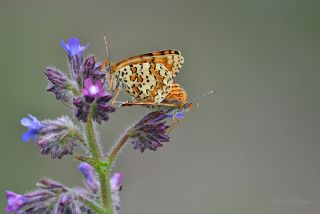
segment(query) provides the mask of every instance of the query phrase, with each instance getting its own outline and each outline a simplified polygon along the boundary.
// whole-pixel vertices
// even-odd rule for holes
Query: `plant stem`
[[[111,166],[115,158],[118,154],[122,147],[123,147],[130,136],[130,131],[129,131],[127,132],[126,133],[126,134],[122,136],[119,142],[115,145],[110,153],[109,153],[107,161],[108,165]]]
[[[100,182],[101,194],[102,199],[104,208],[106,209],[106,214],[114,214],[113,207],[111,192],[110,184],[109,169],[107,172],[103,172],[99,171],[98,173]]]
[[[85,123],[85,127],[87,138],[88,146],[89,144],[90,154],[91,154],[93,158],[95,158],[99,160],[103,160],[102,159],[101,151],[99,149],[98,145],[97,145],[94,131],[93,124],[92,114],[90,113],[88,116],[87,122]]]
[[[80,195],[77,195],[78,199],[84,204],[92,209],[98,214],[103,214],[105,213],[104,209],[98,206],[98,205],[91,201]]]
[[[102,171],[100,168],[96,168],[99,178],[100,183],[101,195],[103,205],[106,214],[114,214],[112,200],[110,185],[109,168],[109,166],[106,171]],[[88,144],[92,158],[93,158],[99,161],[99,162],[103,161],[101,152],[97,144],[94,131],[92,113],[89,113],[87,122],[85,123],[85,127],[87,138]]]

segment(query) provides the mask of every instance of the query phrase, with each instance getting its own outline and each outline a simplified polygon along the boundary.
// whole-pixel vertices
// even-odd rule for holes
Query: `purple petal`
[[[87,89],[93,85],[92,79],[91,78],[87,78],[84,82],[84,87]]]
[[[90,165],[86,163],[81,163],[80,165],[79,163],[78,170],[85,176],[86,176],[90,175],[94,173],[94,168]]]
[[[6,191],[7,203],[6,212],[14,212],[18,209],[24,204],[25,200],[26,200],[24,196],[20,195],[10,191]]]
[[[110,181],[111,186],[111,190],[119,190],[121,188],[123,181],[124,177],[122,173],[116,172],[118,173],[114,173],[111,178]]]

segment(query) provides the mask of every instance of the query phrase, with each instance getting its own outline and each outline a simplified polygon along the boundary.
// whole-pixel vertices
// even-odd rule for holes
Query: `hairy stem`
[[[124,135],[123,135],[119,141],[115,145],[112,149],[108,156],[107,162],[109,166],[111,166],[114,160],[123,146],[124,146],[126,142],[130,136],[130,131],[129,131]]]
[[[98,173],[100,182],[101,194],[104,208],[106,209],[106,214],[114,214],[113,207],[111,192],[110,184],[109,169],[107,172],[103,172],[99,171]]]
[[[79,200],[80,201],[84,204],[89,207],[93,210],[98,214],[104,214],[105,212],[103,208],[91,201],[80,195],[77,195],[77,196]]]
[[[101,152],[99,149],[98,145],[97,145],[94,131],[93,124],[92,114],[90,113],[88,117],[86,124],[85,122],[85,127],[87,138],[88,145],[89,147],[90,153],[92,156],[92,157],[97,159],[98,160],[102,160],[102,157]]]
[[[105,214],[114,214],[110,186],[109,168],[108,167],[106,171],[102,171],[99,167],[96,169],[99,176],[101,195],[103,206],[105,210]],[[97,144],[94,131],[92,113],[90,113],[88,117],[88,119],[85,125],[85,129],[86,131],[88,144],[92,158],[97,160],[97,161],[101,162],[103,161],[101,152]]]

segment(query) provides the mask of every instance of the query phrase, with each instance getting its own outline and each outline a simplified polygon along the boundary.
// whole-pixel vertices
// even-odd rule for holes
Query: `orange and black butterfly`
[[[179,51],[175,50],[165,50],[161,51],[157,51],[143,54],[121,60],[115,63],[110,64],[109,57],[104,63],[102,67],[104,69],[109,73],[109,79],[110,89],[115,92],[115,100],[120,90],[124,89],[132,98],[132,103],[148,103],[149,105],[162,103],[168,95],[174,83],[174,78],[180,70],[184,62],[184,59]],[[107,52],[108,50],[107,44],[106,42]]]

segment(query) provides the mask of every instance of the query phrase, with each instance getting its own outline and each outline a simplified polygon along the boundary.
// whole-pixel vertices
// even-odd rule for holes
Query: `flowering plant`
[[[82,57],[88,45],[83,46],[77,38],[71,38],[67,43],[61,42],[62,47],[67,52],[69,68],[69,74],[64,73],[56,68],[51,66],[46,68],[44,72],[48,80],[47,91],[53,94],[55,98],[68,106],[72,106],[75,122],[66,115],[53,120],[40,120],[30,114],[21,120],[21,124],[29,129],[21,135],[24,142],[32,140],[36,142],[40,149],[41,154],[60,159],[67,155],[71,155],[77,160],[81,161],[77,169],[84,175],[85,187],[69,187],[51,179],[45,178],[38,181],[36,190],[23,194],[18,194],[11,191],[6,191],[7,201],[6,212],[22,214],[41,213],[52,213],[56,214],[69,213],[73,214],[84,213],[112,214],[117,213],[120,207],[120,199],[119,194],[123,181],[123,174],[118,172],[111,174],[111,168],[115,159],[125,144],[132,143],[133,149],[143,152],[147,150],[155,151],[170,139],[168,135],[169,127],[166,123],[166,119],[172,117],[172,113],[159,110],[149,113],[136,123],[131,126],[110,149],[108,155],[103,152],[97,141],[98,130],[94,126],[107,121],[116,108],[109,103],[114,95],[107,90],[108,82],[105,77],[106,73],[101,63],[97,62],[94,56]],[[81,148],[82,154],[73,155],[75,147]]]

